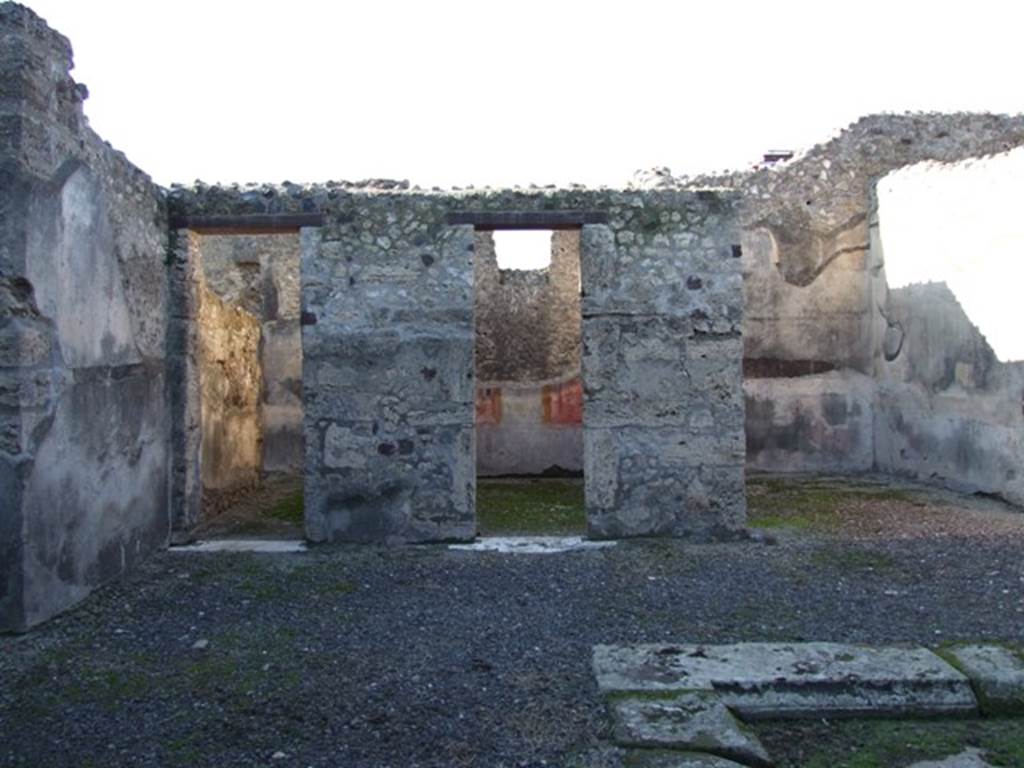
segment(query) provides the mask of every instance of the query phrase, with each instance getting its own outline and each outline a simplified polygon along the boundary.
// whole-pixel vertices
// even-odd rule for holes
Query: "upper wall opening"
[[[922,163],[890,173],[878,183],[879,226],[884,252],[886,274],[890,288],[901,288],[915,283],[945,282],[971,321],[978,327],[1001,362],[1024,360],[1024,337],[1019,332],[1022,316],[1018,287],[1024,283],[1024,221],[1019,214],[1020,202],[1024,197],[1024,147],[1002,154],[950,164]]]
[[[499,230],[492,233],[498,269],[506,270],[513,269],[520,270],[538,270],[547,268],[551,262],[551,232],[544,230]]]

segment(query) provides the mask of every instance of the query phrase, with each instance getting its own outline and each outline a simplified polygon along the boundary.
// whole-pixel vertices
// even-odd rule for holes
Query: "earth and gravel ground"
[[[608,743],[609,720],[590,668],[591,646],[601,643],[833,640],[872,643],[914,643],[936,648],[962,640],[1024,645],[1024,514],[988,499],[952,494],[884,479],[754,477],[749,486],[750,522],[776,541],[701,545],[665,540],[634,540],[605,549],[535,556],[451,551],[442,545],[397,547],[333,546],[290,555],[160,553],[74,610],[25,635],[0,637],[0,766],[343,766],[347,768],[437,766],[617,768],[635,760]],[[994,719],[952,721],[862,721],[759,724],[756,730],[778,765],[841,768],[902,765],[979,746],[994,765],[1024,766],[1024,720]],[[580,526],[578,482],[496,483],[481,489],[481,529],[488,532],[562,533]],[[298,535],[301,529],[299,485],[282,484],[239,504],[204,534]],[[549,526],[534,509],[547,506],[559,509]],[[525,505],[525,525],[507,509]]]

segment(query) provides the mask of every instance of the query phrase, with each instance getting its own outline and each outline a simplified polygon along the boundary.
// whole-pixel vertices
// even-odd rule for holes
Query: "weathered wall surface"
[[[510,382],[477,387],[476,454],[477,474],[481,476],[558,474],[582,472],[583,467],[583,449],[582,380],[578,374],[560,381],[529,383]]]
[[[746,399],[746,435],[747,467],[759,471],[854,472],[871,470],[874,464],[874,406],[875,384],[872,378],[855,371],[837,371],[790,378],[747,378],[744,383]]]
[[[259,362],[262,375],[260,402],[262,433],[262,470],[269,472],[300,472],[303,464],[302,428],[302,356],[299,317],[299,239],[297,234],[273,235],[203,235],[200,240],[203,274],[210,289],[225,302],[242,309],[260,320]]]
[[[107,146],[89,128],[80,109],[85,91],[70,78],[71,46],[28,9],[11,3],[0,5],[0,379],[2,430],[0,457],[0,629],[22,629],[58,613],[168,540],[168,420],[165,397],[166,215],[160,192],[148,178]]]
[[[475,310],[476,332],[475,357],[478,399],[482,391],[500,399],[500,409],[477,421],[477,473],[482,475],[537,474],[553,471],[581,472],[583,465],[582,420],[581,408],[569,419],[551,413],[552,396],[566,386],[582,396],[579,381],[581,365],[580,268],[579,233],[576,229],[552,232],[550,266],[539,270],[506,270],[498,268],[493,235],[487,231],[475,232]]]
[[[216,513],[230,499],[233,492],[258,485],[262,463],[263,426],[261,409],[260,324],[256,316],[238,306],[228,304],[204,284],[200,284],[201,296],[198,318],[198,363],[200,386],[202,503],[204,515]]]
[[[302,256],[303,331],[306,457],[305,494],[307,536],[314,541],[337,540],[367,541],[468,539],[474,535],[473,320],[472,227],[445,225],[444,209],[425,199],[405,201],[383,196],[352,199],[345,221],[340,215],[321,230],[304,230]]]
[[[303,230],[302,267],[307,533],[313,540],[423,540],[471,537],[474,531],[473,227],[448,224],[449,216],[596,211],[607,215],[608,225],[584,226],[581,232],[584,402],[588,511],[592,535],[729,536],[744,523],[741,270],[734,197],[727,192],[571,190],[430,193],[379,184],[371,188],[332,185],[235,190],[203,187],[173,191],[170,204],[180,214],[324,212],[324,227]]]
[[[584,431],[585,480],[589,533],[594,536],[670,535],[703,538],[727,537],[745,525],[742,365],[742,291],[735,198],[726,193],[667,191],[657,195],[625,197],[609,208],[609,224],[582,228]]]
[[[899,347],[880,348],[877,360],[877,386],[874,437],[876,464],[880,469],[962,489],[999,495],[1014,503],[1024,506],[1024,363],[1000,363],[977,328],[971,322],[945,284],[931,283],[889,291],[886,315],[900,333]]]
[[[896,343],[894,330],[884,318],[897,308],[888,309],[882,252],[872,246],[871,200],[875,183],[892,170],[923,161],[953,162],[1006,150],[1024,143],[1024,117],[972,114],[871,115],[791,161],[712,178],[673,180],[669,183],[723,184],[741,190],[746,312],[744,334],[746,369],[748,459],[751,467],[780,471],[899,469],[890,457],[901,453],[879,443],[881,452],[869,462],[865,442],[863,376],[875,378],[878,356]],[[849,417],[833,424],[828,417],[839,397],[846,401]],[[927,355],[934,364],[945,365],[944,341],[937,338]],[[952,463],[914,473],[921,476],[954,477]],[[839,371],[841,378],[820,376],[829,371]],[[1007,485],[988,483],[989,490]]]
[[[475,258],[476,368],[478,381],[484,386],[494,382],[540,382],[568,377],[579,372],[581,343],[579,231],[568,230],[552,232],[551,263],[547,268],[538,270],[505,270],[498,267],[492,232],[480,231],[475,234]]]

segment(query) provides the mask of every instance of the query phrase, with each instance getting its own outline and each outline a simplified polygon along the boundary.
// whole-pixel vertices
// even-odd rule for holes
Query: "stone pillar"
[[[320,228],[302,231],[302,294],[306,533],[311,541],[428,541],[471,538],[475,532],[474,511],[473,228],[446,226],[443,207],[425,199],[383,196],[363,198]]]
[[[584,429],[585,489],[589,535],[597,538],[635,536],[674,536],[704,539],[727,538],[738,534],[745,522],[744,475],[744,405],[742,387],[742,293],[738,238],[732,199],[727,193],[663,192],[634,197],[631,204],[616,208],[609,224],[584,226],[582,234]]]
[[[189,230],[179,230],[174,240],[169,273],[169,291],[167,381],[168,404],[171,418],[171,469],[169,477],[169,506],[171,514],[171,543],[184,543],[190,540],[193,530],[200,520],[202,489],[200,458],[201,436],[201,402],[198,351],[198,317],[200,309],[202,276],[199,236]]]

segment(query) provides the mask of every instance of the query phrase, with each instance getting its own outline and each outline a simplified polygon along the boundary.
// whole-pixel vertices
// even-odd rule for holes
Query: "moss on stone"
[[[842,508],[850,503],[868,501],[881,502],[915,502],[915,495],[910,491],[870,483],[840,482],[811,478],[758,477],[747,480],[748,521],[751,526],[766,528],[785,528],[813,532],[828,533],[836,530],[842,522]]]
[[[968,747],[981,748],[990,764],[997,766],[1024,766],[1024,720],[1004,719],[854,720],[821,722],[813,721],[794,723],[775,722],[755,724],[754,728],[779,768],[870,768],[905,765],[917,761],[938,759],[959,753]]]
[[[484,535],[530,534],[546,535],[582,534],[586,527],[583,486],[581,482],[572,480],[539,479],[535,480],[480,480],[477,489],[477,516],[479,532]]]

